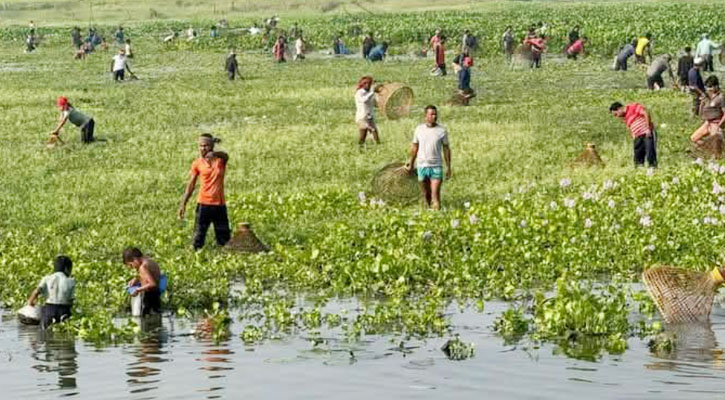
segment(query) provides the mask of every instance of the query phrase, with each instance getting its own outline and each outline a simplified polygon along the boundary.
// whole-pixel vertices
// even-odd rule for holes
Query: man
[[[530,68],[540,68],[541,64],[541,57],[546,48],[546,36],[535,36],[533,37],[527,37],[524,41],[524,45],[528,45],[531,49],[531,53]]]
[[[81,36],[80,30],[77,26],[72,29],[71,33],[72,43],[73,47],[78,51],[83,43]]]
[[[27,304],[34,307],[39,295],[43,295],[46,299],[45,305],[41,308],[41,326],[44,330],[54,323],[59,323],[72,316],[72,305],[74,300],[75,280],[71,277],[72,265],[71,259],[67,256],[61,255],[54,260],[54,273],[44,277],[28,299]]]
[[[59,136],[60,131],[67,121],[68,121],[81,128],[81,138],[83,143],[89,143],[94,141],[94,119],[76,110],[71,104],[66,97],[60,96],[57,100],[57,105],[61,112],[58,125],[56,127],[51,133],[50,143],[53,144],[57,142],[63,143]]]
[[[635,47],[635,64],[646,64],[647,55],[651,61],[652,59],[652,33],[648,33],[643,37],[637,38],[637,43]]]
[[[125,42],[124,31],[123,27],[119,26],[115,33],[114,32],[114,37],[116,41],[117,44],[119,44],[123,45]]]
[[[576,60],[579,54],[583,54],[585,51],[584,45],[587,43],[588,39],[585,35],[584,37],[578,38],[567,48],[566,53],[568,58]]]
[[[466,29],[462,38],[461,52],[464,53],[470,53],[473,51],[476,44],[476,39],[471,33],[469,29]]]
[[[187,203],[194,191],[197,180],[201,177],[201,185],[197,200],[196,215],[194,231],[193,246],[195,250],[201,249],[204,245],[208,228],[213,222],[217,244],[221,246],[225,245],[230,239],[230,229],[224,195],[224,176],[229,157],[226,152],[214,151],[214,146],[221,140],[207,133],[199,136],[198,146],[200,157],[193,162],[190,171],[190,179],[186,187],[178,212],[178,217],[183,220]]]
[[[364,59],[368,59],[371,50],[376,46],[376,42],[373,38],[373,34],[372,33],[368,33],[365,37],[363,41],[362,48],[362,54]]]
[[[445,160],[446,169],[445,174],[446,179],[450,179],[452,173],[451,164],[451,155],[447,131],[444,126],[437,124],[437,108],[429,104],[425,109],[425,123],[418,126],[415,130],[410,150],[410,158],[405,167],[410,171],[417,162],[417,174],[423,196],[426,206],[436,210],[440,209],[441,204],[440,197],[440,190],[443,179],[443,160]]]
[[[502,37],[502,42],[504,53],[507,59],[510,60],[513,54],[514,50],[514,37],[512,33],[512,29],[511,26],[507,26],[504,33]]]
[[[645,159],[650,167],[655,168],[657,164],[656,148],[657,134],[648,111],[640,103],[631,103],[624,107],[620,102],[613,102],[609,108],[610,113],[615,117],[622,118],[630,132],[634,142],[634,158],[635,166],[639,166],[644,165]]]
[[[567,47],[571,47],[580,37],[579,32],[580,27],[577,24],[569,33],[569,43]]]
[[[677,88],[677,83],[669,63],[672,57],[668,54],[664,54],[654,59],[647,70],[647,87],[651,90],[658,90],[664,87],[664,81],[662,77],[663,73],[667,71],[674,87]]]
[[[284,36],[280,35],[275,43],[272,50],[274,55],[275,60],[277,63],[281,63],[286,62],[285,56],[286,50],[286,41]]]
[[[355,95],[355,101],[356,109],[355,120],[358,127],[359,139],[359,145],[362,147],[365,143],[367,134],[371,133],[375,142],[380,145],[380,140],[378,134],[378,129],[375,122],[374,113],[375,99],[378,88],[372,91],[373,78],[370,76],[363,76],[358,83]]]
[[[142,316],[161,313],[161,292],[160,287],[161,271],[157,263],[142,254],[138,248],[132,247],[124,249],[122,257],[124,265],[136,271],[137,276],[128,282],[129,292],[132,296],[142,295]]]
[[[722,142],[722,127],[725,122],[725,105],[722,94],[719,87],[719,79],[713,75],[708,77],[705,83],[706,89],[706,95],[704,96],[700,111],[700,115],[704,123],[691,135],[691,141],[696,145],[701,147],[704,143],[704,139],[714,136],[719,136],[719,141]]]
[[[694,65],[694,59],[691,54],[691,49],[689,46],[684,48],[685,53],[679,58],[678,63],[678,76],[680,87],[686,90],[689,85],[688,78],[688,74],[690,70]]]
[[[432,71],[434,75],[442,76],[446,75],[445,58],[445,44],[444,46],[445,39],[441,33],[441,29],[436,29],[434,36],[430,40],[430,46],[434,53],[435,59],[435,65]]]
[[[630,43],[625,44],[620,50],[617,56],[615,66],[615,71],[626,71],[627,69],[628,58],[635,54],[635,48],[637,40],[635,39]]]
[[[225,67],[227,72],[228,80],[233,81],[238,73],[238,64],[234,50],[231,50],[225,61]]]
[[[131,71],[126,58],[125,54],[125,50],[119,49],[118,54],[113,57],[111,63],[111,71],[113,74],[113,78],[115,82],[121,81],[125,80],[124,75],[126,69],[133,77],[133,72]]]
[[[470,68],[473,62],[470,57],[463,57],[462,59],[461,66],[459,71],[457,71],[458,75],[458,86],[459,96],[462,105],[468,105],[471,98],[475,97],[475,94],[473,90],[470,86],[471,74]]]
[[[704,64],[704,60],[700,57],[696,57],[694,60],[694,65],[688,72],[688,88],[693,97],[692,116],[698,116],[699,114],[701,100],[705,95],[705,86],[700,72]]]
[[[127,59],[135,57],[131,46],[131,39],[126,39],[125,48],[125,55]]]
[[[375,46],[369,53],[368,58],[369,61],[374,62],[383,61],[385,57],[388,47],[388,42],[384,42],[380,45]]]
[[[702,57],[704,61],[704,71],[709,72],[714,72],[713,51],[721,46],[719,45],[709,39],[707,34],[703,34],[701,38],[696,47],[695,53],[695,57]]]
[[[301,34],[296,38],[295,43],[295,54],[293,60],[304,60],[305,58],[304,51],[305,53],[305,42]]]

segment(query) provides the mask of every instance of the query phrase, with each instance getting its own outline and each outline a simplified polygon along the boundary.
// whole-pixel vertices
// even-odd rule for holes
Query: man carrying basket
[[[365,144],[366,139],[368,132],[371,133],[376,143],[380,144],[380,140],[378,134],[378,130],[374,118],[374,110],[376,98],[376,93],[379,92],[379,86],[372,90],[373,78],[370,76],[363,76],[358,83],[356,92],[354,97],[356,108],[355,120],[358,127],[359,137],[359,145],[361,146]]]

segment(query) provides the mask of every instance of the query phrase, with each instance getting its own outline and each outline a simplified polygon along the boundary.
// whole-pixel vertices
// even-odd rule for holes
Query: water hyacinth
[[[452,229],[456,229],[460,225],[460,221],[459,219],[455,219],[451,221],[451,225]]]
[[[593,225],[592,219],[586,218],[584,224],[585,228],[591,228]]]
[[[559,185],[562,188],[566,188],[570,186],[571,184],[571,180],[568,178],[564,178],[560,180]]]
[[[610,208],[614,208],[616,206],[616,202],[614,200],[610,199],[611,200],[608,200],[607,206]]]
[[[570,198],[566,198],[564,201],[564,205],[568,208],[573,208],[576,206],[576,202],[574,199]]]
[[[358,193],[358,199],[360,203],[365,203],[367,200],[366,193],[361,191],[361,192]]]
[[[649,227],[652,226],[652,221],[650,216],[646,214],[641,217],[639,222],[641,226],[645,227]]]
[[[720,185],[715,181],[713,181],[712,186],[712,194],[716,194],[715,195],[719,194],[723,192],[723,187]]]
[[[550,209],[554,210],[558,209],[558,205],[557,205],[556,201],[551,201],[549,204]]]
[[[479,222],[479,218],[474,214],[471,214],[469,217],[469,223],[472,225],[474,225],[478,223]]]

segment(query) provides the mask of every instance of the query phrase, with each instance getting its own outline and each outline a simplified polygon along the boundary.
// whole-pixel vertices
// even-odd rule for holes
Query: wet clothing
[[[617,55],[615,70],[619,71],[619,70],[623,71],[627,71],[627,66],[628,58],[634,54],[635,50],[634,46],[631,44],[625,44]]]
[[[657,134],[654,130],[651,135],[634,138],[633,148],[634,162],[636,166],[644,165],[645,159],[650,167],[657,167],[657,157],[656,150]]]
[[[125,74],[124,70],[115,70],[117,71],[113,71],[113,77],[114,81],[121,81],[125,80]]]
[[[190,176],[197,176],[201,178],[201,186],[197,198],[197,204],[220,206],[225,204],[224,191],[224,179],[226,167],[226,161],[220,158],[216,157],[210,162],[205,158],[200,157],[193,162],[190,171]]]
[[[694,58],[690,55],[685,55],[680,57],[678,61],[678,71],[677,73],[679,82],[682,87],[689,85],[688,75],[689,71],[694,65]]]
[[[572,58],[576,59],[578,55],[584,51],[584,43],[583,39],[578,39],[570,45],[567,50],[567,54],[568,58]]]
[[[213,223],[216,240],[218,245],[223,246],[230,240],[231,236],[226,205],[211,205],[197,204],[193,240],[193,247],[198,250],[204,246],[206,236],[209,226]]]
[[[426,180],[443,180],[443,167],[418,167],[417,170],[418,181],[422,182]]]
[[[51,325],[55,323],[59,323],[71,317],[72,315],[72,306],[64,304],[54,304],[46,303],[41,309],[41,320],[40,322],[42,329],[47,329]]]
[[[635,55],[640,56],[644,56],[644,51],[648,48],[650,44],[650,40],[645,37],[641,37],[637,39],[637,41],[635,51]]]
[[[74,299],[75,279],[67,276],[64,272],[56,272],[52,274],[45,276],[41,281],[37,287],[39,294],[43,295],[46,299],[46,303],[65,305],[71,305]]]
[[[689,69],[688,74],[688,86],[699,89],[703,92],[705,92],[705,88],[703,80],[701,74],[699,70],[693,66],[693,67]]]
[[[153,314],[161,314],[161,294],[160,290],[157,286],[156,288],[143,292],[142,303],[142,316]]]
[[[449,144],[447,131],[445,127],[441,125],[430,127],[425,124],[419,124],[414,133],[413,143],[418,145],[418,150],[416,158],[416,163],[418,168],[429,167],[441,167],[443,163],[442,147]]]
[[[647,87],[650,89],[655,89],[656,86],[660,88],[664,87],[664,82],[662,74],[670,68],[669,61],[665,56],[661,56],[654,59],[654,60],[650,65],[647,70]]]

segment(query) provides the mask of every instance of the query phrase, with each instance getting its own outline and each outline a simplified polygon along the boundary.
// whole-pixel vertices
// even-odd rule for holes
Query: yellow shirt
[[[645,37],[640,37],[637,42],[636,48],[635,50],[635,54],[639,56],[642,56],[645,48],[649,45],[650,41],[650,40]]]

